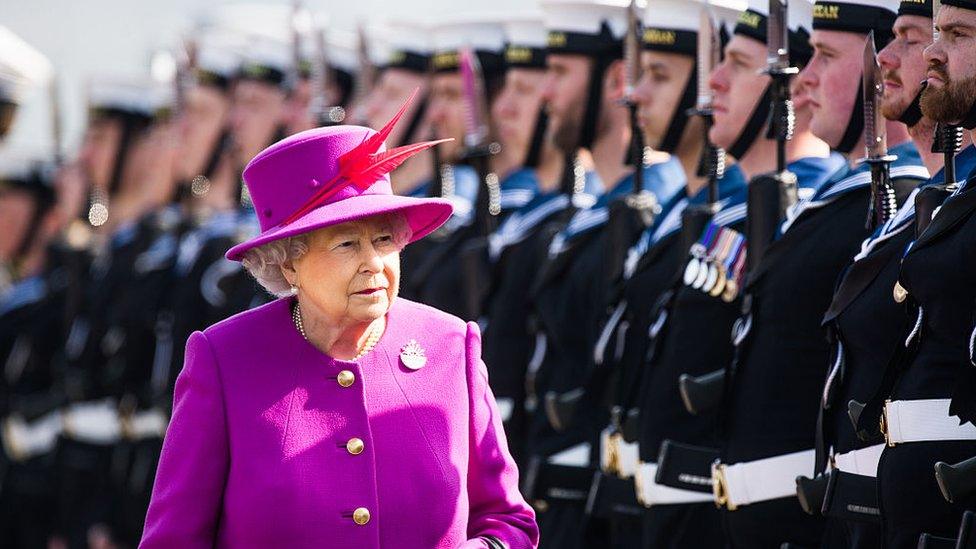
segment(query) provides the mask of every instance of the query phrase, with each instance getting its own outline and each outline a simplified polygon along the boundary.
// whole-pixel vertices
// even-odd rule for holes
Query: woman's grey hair
[[[283,274],[281,267],[286,262],[296,260],[308,252],[308,233],[276,240],[248,250],[242,258],[242,265],[268,292],[278,297],[282,297],[291,294],[291,286]],[[367,222],[382,225],[386,224],[392,232],[394,243],[398,249],[402,249],[412,238],[413,232],[404,215],[399,212],[385,213],[349,223],[358,223]]]

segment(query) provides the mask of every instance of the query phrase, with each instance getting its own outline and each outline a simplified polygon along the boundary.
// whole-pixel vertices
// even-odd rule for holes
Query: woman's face
[[[293,271],[289,273],[288,265],[284,265],[286,278],[298,286],[303,305],[307,302],[330,323],[369,322],[385,315],[398,291],[400,273],[399,250],[391,223],[382,218],[373,218],[323,228],[308,234],[308,252],[292,263]]]

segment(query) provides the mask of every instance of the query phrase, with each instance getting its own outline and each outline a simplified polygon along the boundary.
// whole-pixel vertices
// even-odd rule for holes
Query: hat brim
[[[383,214],[399,212],[404,215],[412,231],[411,243],[424,237],[444,224],[452,216],[453,209],[449,201],[439,198],[420,198],[383,194],[371,194],[354,196],[325,205],[288,224],[268,230],[254,238],[230,248],[224,256],[229,260],[240,261],[248,250],[273,241],[306,233],[322,228]]]

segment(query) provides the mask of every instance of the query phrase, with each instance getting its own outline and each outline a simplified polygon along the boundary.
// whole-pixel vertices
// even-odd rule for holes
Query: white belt
[[[877,472],[878,464],[885,445],[882,444],[872,446],[840,454],[834,455],[832,459],[834,468],[844,472],[866,476],[877,477]]]
[[[619,477],[625,479],[633,477],[637,472],[639,460],[639,448],[636,442],[631,443],[624,440],[621,433],[610,427],[606,427],[601,433],[600,442],[601,446],[600,457],[600,467],[605,472],[615,474]]]
[[[728,465],[718,463],[714,464],[712,470],[714,497],[716,505],[723,506],[732,511],[741,506],[787,497],[796,497],[796,477],[801,476],[813,477],[816,452],[812,449],[753,461]]]
[[[23,461],[52,451],[62,430],[62,416],[60,410],[55,410],[29,423],[18,415],[12,415],[3,422],[3,445],[7,455],[17,461]]]
[[[589,443],[582,443],[552,455],[547,458],[547,463],[554,465],[559,465],[577,467],[589,467],[590,463],[590,453],[591,447]]]
[[[922,399],[916,400],[886,401],[881,426],[889,447],[901,443],[933,441],[976,440],[976,426],[970,423],[961,425],[958,417],[949,415],[950,399]]]
[[[635,476],[635,488],[638,501],[644,506],[649,507],[656,505],[700,503],[713,501],[714,497],[711,493],[680,489],[656,483],[657,463],[640,463]]]
[[[100,401],[76,403],[69,406],[64,412],[64,432],[69,438],[83,442],[102,445],[115,443],[120,439],[122,432],[117,407],[110,398]]]
[[[140,411],[128,416],[124,416],[120,418],[120,424],[122,432],[127,439],[136,441],[144,439],[157,438],[164,438],[168,424],[168,419],[166,414],[161,410],[154,408],[149,410]]]

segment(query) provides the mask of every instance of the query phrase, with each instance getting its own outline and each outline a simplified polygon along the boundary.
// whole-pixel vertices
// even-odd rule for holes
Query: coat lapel
[[[976,192],[972,189],[968,189],[954,197],[948,199],[931,222],[926,228],[909,251],[911,253],[926,246],[941,237],[969,216],[976,208]]]

